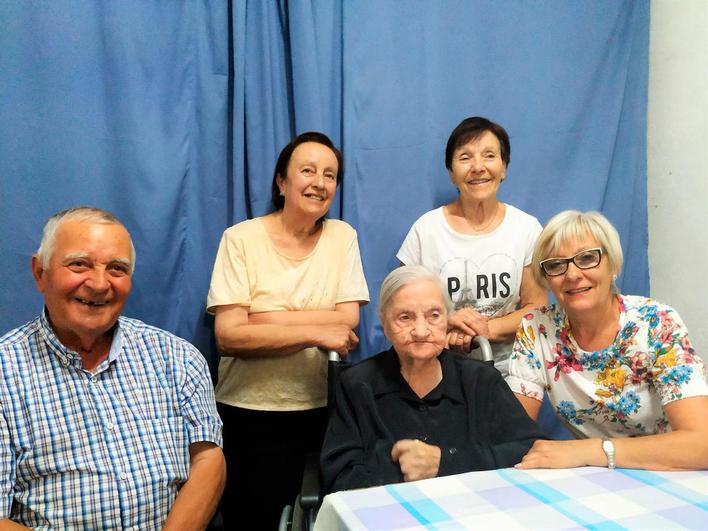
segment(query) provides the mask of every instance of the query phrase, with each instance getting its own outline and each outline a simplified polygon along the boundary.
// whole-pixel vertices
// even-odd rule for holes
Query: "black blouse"
[[[444,350],[439,357],[442,370],[442,381],[425,398],[418,398],[401,375],[398,355],[391,349],[350,367],[342,372],[335,396],[335,410],[330,419],[321,456],[321,471],[325,490],[329,492],[401,482],[403,477],[398,464],[391,460],[392,446],[400,439],[416,439],[441,448],[441,459],[438,476],[513,466],[521,460],[536,439],[545,437],[535,422],[530,419],[497,370],[487,365]]]

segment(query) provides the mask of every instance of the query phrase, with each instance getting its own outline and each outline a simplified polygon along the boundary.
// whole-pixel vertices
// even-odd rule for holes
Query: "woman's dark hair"
[[[485,131],[489,131],[495,135],[500,143],[502,160],[507,168],[510,161],[510,144],[508,135],[503,127],[483,117],[470,117],[463,120],[452,132],[447,143],[445,155],[445,164],[447,169],[451,171],[453,154],[460,147],[480,137]]]
[[[334,153],[338,163],[338,168],[336,181],[338,186],[342,182],[344,172],[343,159],[341,152],[336,148],[328,136],[319,132],[304,132],[293,139],[282,149],[277,160],[273,176],[271,201],[275,212],[284,208],[284,197],[280,195],[280,191],[277,180],[279,174],[284,180],[287,175],[287,167],[294,151],[299,145],[308,142],[313,142],[321,144],[329,148]]]

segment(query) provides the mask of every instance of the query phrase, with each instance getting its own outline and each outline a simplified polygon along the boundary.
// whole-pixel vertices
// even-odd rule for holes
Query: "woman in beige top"
[[[272,187],[273,213],[234,225],[224,232],[216,259],[206,309],[215,315],[216,340],[221,356],[216,397],[224,425],[224,449],[229,475],[222,505],[226,529],[275,529],[281,507],[293,500],[300,487],[304,453],[320,449],[326,422],[326,351],[335,350],[344,356],[359,343],[353,330],[359,323],[359,306],[369,301],[355,231],[344,221],[324,219],[342,178],[342,157],[329,138],[320,133],[302,133],[281,151],[275,168]]]

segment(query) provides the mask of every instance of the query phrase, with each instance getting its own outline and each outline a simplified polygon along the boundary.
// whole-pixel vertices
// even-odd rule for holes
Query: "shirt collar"
[[[49,321],[46,305],[40,316],[40,329],[45,341],[48,343],[54,353],[59,359],[64,366],[72,365],[82,369],[83,363],[79,354],[75,351],[65,346],[57,337]],[[104,367],[104,364],[109,364],[117,359],[122,349],[123,335],[120,316],[114,327],[114,332],[108,356],[106,360],[100,364],[96,372],[100,372]]]
[[[392,393],[410,393],[415,396],[400,372],[400,364],[398,355],[392,346],[383,356],[379,372],[372,383],[373,391],[376,396]],[[455,354],[444,349],[438,358],[441,364],[442,374],[442,380],[438,386],[425,397],[429,399],[438,399],[444,396],[457,402],[464,403],[464,396],[455,362]]]

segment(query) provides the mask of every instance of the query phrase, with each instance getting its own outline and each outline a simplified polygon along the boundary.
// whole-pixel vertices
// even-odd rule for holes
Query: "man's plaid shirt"
[[[43,311],[40,317],[0,338],[0,518],[9,518],[33,528],[130,529],[157,529],[161,527],[173,503],[178,489],[189,475],[189,444],[207,440],[221,446],[221,422],[216,411],[212,385],[204,358],[191,344],[164,331],[135,320],[121,317],[117,323],[109,356],[93,373],[84,370],[79,355],[62,345],[53,332]]]

